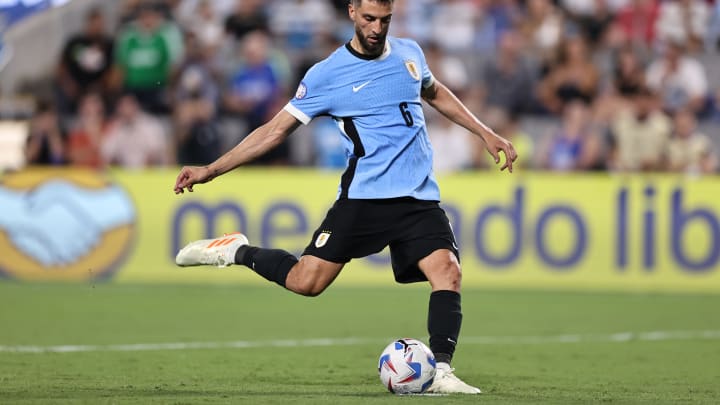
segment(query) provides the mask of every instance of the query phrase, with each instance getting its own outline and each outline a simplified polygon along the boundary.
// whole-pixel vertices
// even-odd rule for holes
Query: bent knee
[[[316,297],[322,293],[326,288],[326,286],[317,283],[313,280],[309,281],[304,281],[297,283],[294,285],[288,285],[287,287],[292,291],[300,295],[308,297]]]
[[[460,265],[455,261],[448,261],[439,266],[438,268],[434,275],[435,275],[434,280],[430,280],[434,290],[447,290],[459,292],[461,287],[462,277],[462,273]]]
[[[309,256],[303,256],[287,276],[285,288],[302,296],[313,297],[320,295],[334,280],[344,265],[342,264],[328,262],[321,259]]]

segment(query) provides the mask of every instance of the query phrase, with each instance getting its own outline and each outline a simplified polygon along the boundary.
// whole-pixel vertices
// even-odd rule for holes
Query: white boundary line
[[[354,346],[372,344],[384,344],[394,339],[349,337],[344,338],[295,339],[256,341],[156,343],[101,345],[11,346],[0,345],[0,353],[67,353],[90,352],[125,352],[148,351],[185,350],[206,349],[242,349],[279,347],[277,348],[340,346]],[[720,340],[720,330],[708,330],[704,331],[661,331],[639,332],[624,332],[608,334],[572,334],[541,336],[487,336],[461,337],[461,344],[480,345],[532,345],[582,343],[619,343],[635,341],[711,340]]]

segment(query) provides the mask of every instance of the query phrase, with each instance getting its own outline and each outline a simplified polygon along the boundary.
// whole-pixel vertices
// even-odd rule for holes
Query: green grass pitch
[[[381,350],[393,337],[415,337],[427,342],[425,323],[428,289],[421,286],[390,286],[382,288],[335,286],[313,300],[293,295],[272,285],[254,286],[35,285],[0,282],[0,404],[125,404],[284,403],[288,404],[529,403],[648,403],[720,403],[720,295],[709,295],[543,292],[488,290],[464,290],[464,324],[454,365],[458,376],[483,389],[482,396],[397,397],[385,391],[378,378],[375,365]]]

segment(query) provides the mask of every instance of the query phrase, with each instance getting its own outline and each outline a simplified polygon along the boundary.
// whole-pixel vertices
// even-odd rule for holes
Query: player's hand
[[[491,154],[497,165],[501,162],[500,152],[502,151],[505,156],[505,161],[500,170],[502,171],[507,168],[511,174],[513,171],[513,164],[518,156],[511,142],[493,132],[484,138],[488,152]]]
[[[193,192],[193,185],[206,183],[211,180],[211,173],[207,166],[197,167],[199,166],[184,166],[177,177],[174,189],[175,194],[182,194],[186,188],[189,192]]]

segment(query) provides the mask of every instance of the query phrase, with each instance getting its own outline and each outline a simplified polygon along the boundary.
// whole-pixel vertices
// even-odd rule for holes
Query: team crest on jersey
[[[413,79],[418,80],[420,80],[421,76],[420,77],[420,72],[416,64],[413,60],[405,60],[405,65],[409,73]]]
[[[307,88],[304,82],[301,82],[299,85],[295,94],[295,98],[299,100],[304,98],[306,96],[307,92]]]
[[[331,235],[331,232],[327,231],[322,231],[318,236],[315,241],[315,246],[318,248],[325,246]]]

